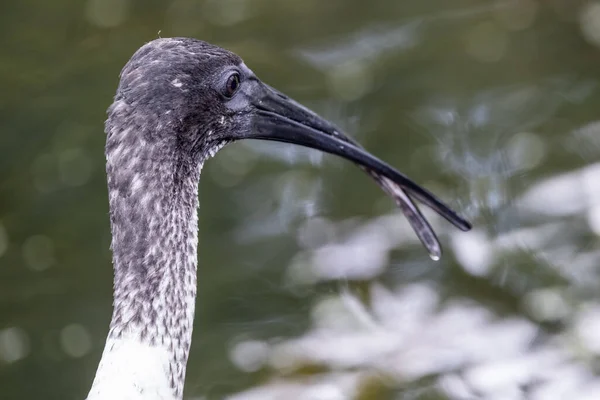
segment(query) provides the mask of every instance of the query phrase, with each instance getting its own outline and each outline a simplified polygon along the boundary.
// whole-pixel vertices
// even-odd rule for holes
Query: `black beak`
[[[248,97],[253,109],[253,125],[244,133],[243,137],[283,142],[304,146],[340,156],[352,161],[374,178],[384,191],[390,195],[405,215],[422,243],[427,249],[431,258],[438,261],[442,252],[437,236],[412,199],[415,198],[435,211],[460,230],[467,231],[471,229],[471,224],[429,192],[395,169],[367,152],[355,141],[345,135],[335,126],[300,104],[258,80]]]

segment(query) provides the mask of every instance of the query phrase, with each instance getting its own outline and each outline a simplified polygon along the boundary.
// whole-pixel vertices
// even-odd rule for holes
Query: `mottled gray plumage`
[[[242,61],[234,54],[205,42],[189,39],[161,39],[149,43],[137,51],[121,72],[121,79],[114,102],[108,110],[106,154],[114,271],[114,307],[108,340],[120,339],[134,331],[135,338],[150,345],[165,346],[169,352],[169,382],[177,399],[181,397],[191,337],[196,290],[198,185],[201,166],[212,150],[222,144],[219,133],[228,127],[227,116],[231,113],[222,107],[218,94],[210,86],[211,74],[226,65],[239,65]]]
[[[429,193],[386,164],[374,158],[334,126],[292,100],[261,82],[236,54],[201,41],[184,38],[154,40],[140,48],[122,70],[120,82],[114,101],[108,110],[106,154],[114,272],[114,305],[110,329],[102,359],[88,399],[181,399],[192,332],[196,291],[198,186],[202,164],[226,143],[245,138],[275,140],[303,145],[343,156],[359,164],[397,201],[432,254],[437,255],[441,251],[435,235],[406,192],[428,205],[461,229],[469,229],[469,224]]]

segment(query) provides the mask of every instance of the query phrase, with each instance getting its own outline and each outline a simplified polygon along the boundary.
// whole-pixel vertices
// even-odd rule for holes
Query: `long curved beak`
[[[252,95],[248,97],[254,109],[252,127],[244,133],[243,137],[290,143],[315,149],[340,156],[354,162],[372,177],[395,201],[407,218],[420,240],[427,249],[431,258],[437,260],[441,257],[442,251],[438,238],[430,225],[412,199],[416,199],[432,209],[462,231],[471,230],[471,224],[446,205],[433,194],[410,179],[389,165],[370,154],[356,142],[341,132],[338,128],[315,113],[269,86],[259,81],[252,91]]]

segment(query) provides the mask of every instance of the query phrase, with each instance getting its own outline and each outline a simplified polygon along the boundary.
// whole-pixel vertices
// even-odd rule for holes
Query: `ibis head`
[[[113,105],[109,111],[108,128],[107,157],[117,148],[133,148],[135,143],[123,146],[123,140],[140,141],[164,149],[160,157],[176,157],[183,173],[194,170],[193,166],[201,164],[226,144],[244,139],[257,139],[290,143],[315,149],[348,159],[366,171],[393,198],[404,213],[432,257],[436,259],[441,256],[441,248],[435,234],[413,200],[417,200],[431,208],[458,228],[465,231],[470,229],[470,224],[431,193],[389,165],[370,154],[333,124],[260,80],[239,56],[227,50],[196,39],[182,38],[154,40],[138,50],[122,70],[120,83]],[[132,135],[112,134],[116,125],[133,127],[144,138],[136,138]]]

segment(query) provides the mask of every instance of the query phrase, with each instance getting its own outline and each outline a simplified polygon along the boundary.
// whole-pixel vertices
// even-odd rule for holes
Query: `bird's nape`
[[[406,176],[368,152],[334,125],[287,96],[263,83],[255,77],[250,77],[240,83],[234,94],[244,98],[230,106],[236,113],[235,119],[246,120],[250,119],[251,124],[239,122],[238,126],[246,126],[245,129],[233,130],[226,136],[228,140],[251,139],[259,139],[282,142],[304,146],[339,156],[354,162],[372,177],[395,201],[405,215],[421,241],[428,251],[432,259],[437,260],[441,255],[441,247],[435,233],[412,199],[415,198],[436,212],[460,230],[467,231],[471,229],[471,224],[426,189],[420,186]],[[246,111],[239,112],[241,107]],[[240,107],[240,102],[245,104]]]

